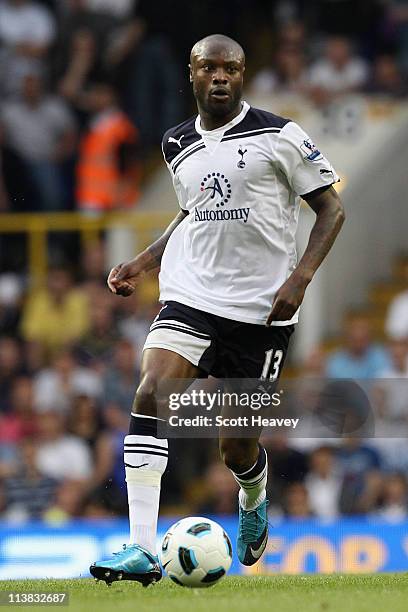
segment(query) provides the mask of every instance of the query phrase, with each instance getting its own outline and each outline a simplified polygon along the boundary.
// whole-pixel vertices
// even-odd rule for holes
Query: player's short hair
[[[195,54],[199,53],[201,48],[207,44],[213,43],[236,48],[242,56],[242,57],[245,62],[245,53],[241,45],[234,39],[230,37],[223,34],[213,34],[205,37],[196,42],[193,46],[190,53],[190,60]]]

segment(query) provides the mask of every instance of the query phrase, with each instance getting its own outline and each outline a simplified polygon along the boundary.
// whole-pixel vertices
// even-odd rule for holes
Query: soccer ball
[[[162,565],[171,579],[179,585],[197,588],[212,586],[226,574],[230,567],[232,560],[232,547],[229,537],[220,525],[213,521],[203,517],[189,517],[181,520],[172,525],[163,538],[160,555]]]

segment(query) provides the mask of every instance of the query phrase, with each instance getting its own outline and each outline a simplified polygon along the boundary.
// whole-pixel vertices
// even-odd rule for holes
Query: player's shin
[[[159,419],[142,415],[137,415],[132,413],[129,432],[124,441],[124,458],[128,495],[130,530],[130,544],[138,544],[153,554],[156,554],[156,539],[160,494],[161,478],[167,466],[168,448],[168,441],[157,437],[157,428]]]
[[[267,455],[266,450],[259,444],[259,452],[257,460],[251,468],[243,473],[236,473],[232,471],[234,477],[240,487],[239,496],[240,506],[247,511],[253,510],[259,506],[266,498],[267,470],[268,472]]]

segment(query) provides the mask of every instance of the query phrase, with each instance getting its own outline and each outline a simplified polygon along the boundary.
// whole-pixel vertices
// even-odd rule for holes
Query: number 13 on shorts
[[[282,362],[283,356],[283,351],[279,349],[277,350],[271,349],[265,352],[265,360],[263,366],[261,377],[262,381],[268,379],[273,381],[278,379],[280,372],[280,367]]]

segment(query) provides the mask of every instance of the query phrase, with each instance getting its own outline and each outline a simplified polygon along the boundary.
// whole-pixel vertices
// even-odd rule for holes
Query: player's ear
[[[191,84],[193,82],[192,67],[191,62],[189,65],[188,63],[189,73],[189,80]]]

